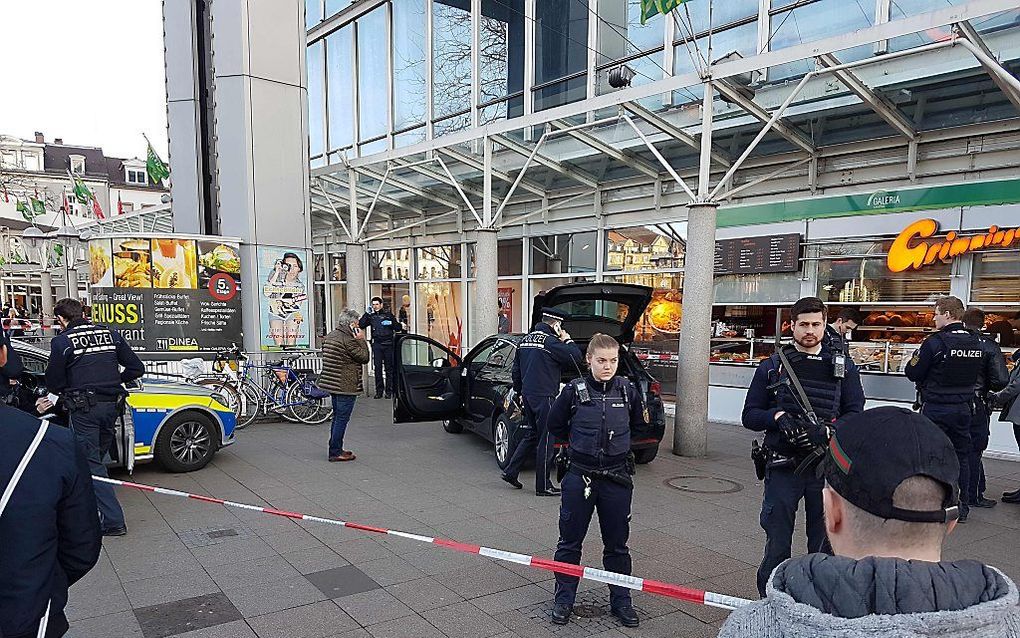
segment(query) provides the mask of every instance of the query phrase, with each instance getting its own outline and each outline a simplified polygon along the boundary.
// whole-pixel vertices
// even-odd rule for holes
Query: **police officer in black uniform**
[[[960,463],[960,495],[970,494],[970,458],[972,449],[971,422],[975,408],[975,392],[985,357],[978,334],[963,324],[964,304],[955,295],[939,298],[935,306],[934,321],[937,332],[925,339],[904,369],[905,375],[916,384],[920,397],[920,412],[939,426],[952,442]],[[961,496],[959,523],[965,523],[969,514],[969,508],[966,496]]]
[[[517,477],[532,447],[536,447],[536,494],[542,496],[556,496],[560,491],[552,485],[549,476],[553,451],[553,446],[546,427],[549,409],[558,393],[564,370],[576,369],[579,377],[582,354],[561,324],[569,315],[556,307],[547,307],[542,310],[543,317],[521,341],[512,368],[513,389],[522,399],[524,415],[529,428],[512,455],[501,478],[518,490],[523,488]]]
[[[382,297],[375,296],[371,300],[372,312],[366,312],[357,323],[362,330],[371,327],[371,347],[375,378],[375,399],[383,398],[385,387],[385,395],[387,399],[392,398],[393,392],[395,358],[394,353],[394,334],[404,331],[401,324],[391,312],[384,308]],[[385,385],[384,382],[384,368],[385,370]]]
[[[21,402],[20,381],[24,370],[21,358],[11,345],[7,335],[0,331],[0,403],[22,408]]]
[[[121,401],[126,394],[123,385],[141,377],[145,371],[142,362],[119,333],[104,326],[90,323],[83,316],[82,304],[76,299],[64,298],[55,305],[54,312],[63,331],[51,340],[51,353],[45,375],[47,388],[69,412],[69,423],[85,449],[92,474],[104,477],[108,476],[103,460],[115,439],[115,423],[122,407]],[[95,481],[94,486],[104,536],[126,535],[126,525],[123,512],[111,485]],[[50,397],[42,397],[36,405],[40,412],[45,412],[56,404]]]
[[[797,301],[790,310],[794,344],[781,346],[789,369],[777,352],[759,364],[747,393],[742,415],[742,424],[748,429],[765,432],[764,445],[756,462],[764,466],[764,492],[760,523],[767,537],[764,555],[757,574],[757,584],[760,595],[764,596],[767,582],[776,566],[790,557],[795,518],[801,498],[805,500],[807,543],[809,552],[827,551],[822,502],[823,481],[812,472],[798,474],[795,469],[819,447],[826,444],[835,420],[843,415],[863,411],[865,399],[858,369],[852,360],[834,348],[832,338],[826,338],[826,307],[818,297],[806,297]],[[791,367],[806,396],[808,405],[804,405],[790,373]]]
[[[840,310],[835,320],[826,326],[826,340],[830,340],[832,344],[831,347],[834,353],[841,353],[848,357],[849,333],[857,328],[861,321],[860,313],[857,309],[847,307]]]
[[[974,409],[970,424],[971,444],[971,453],[969,459],[970,478],[969,485],[970,492],[960,496],[970,506],[982,508],[994,507],[998,501],[984,497],[985,485],[985,478],[981,456],[987,447],[990,435],[990,424],[989,393],[1003,389],[1009,382],[1009,372],[999,346],[991,337],[981,332],[984,328],[985,312],[978,308],[970,308],[963,314],[963,322],[966,327],[978,333],[980,345],[983,355],[982,364],[975,389],[976,394]]]
[[[580,565],[582,547],[593,513],[597,509],[604,548],[603,565],[606,570],[627,575],[631,574],[631,559],[627,545],[633,486],[631,475],[635,472],[631,451],[631,426],[648,423],[648,416],[640,390],[628,379],[616,375],[619,361],[619,343],[612,337],[596,333],[588,344],[586,358],[590,369],[588,374],[567,384],[553,403],[548,418],[548,431],[557,438],[568,440],[567,463],[561,485],[562,491],[559,524],[560,537],[555,555],[557,561]],[[578,585],[578,577],[557,573],[552,621],[556,624],[566,624],[572,611]],[[610,584],[611,612],[627,627],[638,627],[639,619],[632,605],[630,589]]]

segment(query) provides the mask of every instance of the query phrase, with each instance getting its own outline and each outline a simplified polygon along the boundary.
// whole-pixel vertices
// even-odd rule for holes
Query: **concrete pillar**
[[[42,312],[44,317],[44,321],[48,324],[54,322],[53,315],[54,301],[51,272],[47,271],[41,271],[40,276],[41,294]]]
[[[672,450],[675,455],[702,457],[707,454],[707,433],[711,315],[713,297],[716,218],[718,203],[689,203],[680,340],[680,355],[677,374],[677,397]]]
[[[477,234],[477,241],[475,249],[475,269],[476,273],[475,296],[470,302],[469,313],[472,319],[470,344],[476,344],[485,337],[496,333],[498,328],[498,305],[491,302],[498,301],[498,264],[497,229],[478,229]]]
[[[364,245],[360,243],[346,243],[347,289],[347,303],[348,307],[363,313],[368,305],[367,280],[365,273],[366,267],[366,258]]]
[[[76,268],[67,268],[66,296],[69,298],[78,299],[79,298],[78,291],[78,273]]]

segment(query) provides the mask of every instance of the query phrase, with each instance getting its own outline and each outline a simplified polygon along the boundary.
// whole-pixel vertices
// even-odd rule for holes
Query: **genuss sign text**
[[[948,231],[944,237],[934,237],[938,230],[938,222],[932,219],[922,219],[907,226],[894,240],[887,257],[887,267],[892,272],[901,272],[907,270],[917,270],[938,260],[943,261],[976,250],[1010,247],[1017,240],[1018,228],[1002,229],[993,225],[985,233],[962,236],[956,231]]]

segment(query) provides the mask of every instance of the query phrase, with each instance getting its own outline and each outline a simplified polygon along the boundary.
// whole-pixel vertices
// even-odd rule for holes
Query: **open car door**
[[[410,334],[401,334],[396,337],[395,348],[396,398],[393,415],[395,423],[436,421],[461,417],[465,412],[462,394],[463,382],[461,359],[457,354],[433,340],[423,336]]]

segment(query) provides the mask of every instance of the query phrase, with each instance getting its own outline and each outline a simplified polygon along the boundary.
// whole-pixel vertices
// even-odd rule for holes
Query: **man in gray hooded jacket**
[[[835,555],[810,554],[785,561],[774,570],[767,585],[765,598],[733,612],[720,631],[719,638],[918,638],[932,636],[951,638],[1020,638],[1020,612],[1017,586],[999,570],[971,560],[943,561],[941,557],[943,540],[954,529],[959,512],[958,463],[952,443],[930,419],[902,408],[882,407],[851,415],[840,421],[819,469],[827,481],[822,495],[827,535]]]

